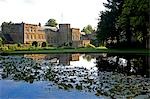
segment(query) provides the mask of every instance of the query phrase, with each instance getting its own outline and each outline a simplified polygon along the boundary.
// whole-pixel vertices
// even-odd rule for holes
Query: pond
[[[146,55],[124,54],[119,54],[97,53],[70,53],[66,54],[32,54],[16,55],[12,55],[0,56],[0,99],[59,99],[110,99],[115,98],[120,99],[124,99],[128,98],[129,99],[133,98],[137,99],[150,98],[150,70],[149,65],[150,67],[149,59],[150,61],[150,56]]]

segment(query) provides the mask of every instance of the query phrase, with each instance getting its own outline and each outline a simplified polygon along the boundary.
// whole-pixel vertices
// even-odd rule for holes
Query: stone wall
[[[10,24],[6,26],[3,26],[2,28],[2,32],[4,36],[8,43],[10,42],[13,43],[23,43],[23,25],[21,24]]]
[[[82,40],[82,44],[84,48],[85,47],[89,44],[90,44],[90,40]]]
[[[2,32],[5,34],[9,34],[12,39],[13,43],[20,43],[27,44],[31,44],[35,41],[39,44],[41,45],[44,42],[48,42],[49,45],[56,46],[63,46],[68,44],[72,44],[69,46],[76,47],[81,47],[86,45],[90,43],[90,40],[80,40],[80,29],[76,28],[70,28],[70,24],[59,24],[59,29],[55,27],[45,27],[45,28],[40,25],[32,24],[21,23],[17,24],[11,24],[10,26],[4,27],[3,28],[4,31]]]
[[[72,41],[76,41],[80,40],[80,29],[76,28],[72,28],[71,31],[72,37]]]
[[[30,44],[35,41],[40,43],[45,42],[46,42],[46,37],[45,33],[42,28],[38,25],[30,24],[24,24],[24,43],[29,44]]]
[[[58,40],[59,41],[58,37],[59,39],[59,33],[56,31],[54,31],[50,29],[45,29],[46,36],[46,40],[48,44],[54,46],[58,46],[58,42],[59,44]]]
[[[75,48],[79,47],[83,47],[82,42],[82,40],[78,40],[80,41],[72,41],[72,47]]]
[[[45,33],[41,28],[40,26],[32,24],[18,23],[20,24],[11,24],[8,26],[3,26],[2,32],[8,42],[11,41],[9,42],[15,43],[30,44],[32,44],[33,41],[36,41],[40,43],[45,42],[46,42]]]
[[[59,41],[59,45],[62,45],[66,43],[71,42],[71,35],[70,24],[59,24],[59,33],[58,37]]]

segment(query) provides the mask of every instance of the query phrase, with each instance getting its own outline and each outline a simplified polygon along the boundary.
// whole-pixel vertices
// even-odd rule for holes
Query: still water
[[[118,54],[96,53],[90,53],[86,54],[76,53],[70,54],[34,54],[16,55],[0,56],[0,99],[112,99],[110,98],[125,99],[127,98],[131,99],[133,98],[137,99],[146,98],[146,99],[150,98],[150,67],[149,69],[150,64],[149,61],[150,57],[145,55],[132,55]]]

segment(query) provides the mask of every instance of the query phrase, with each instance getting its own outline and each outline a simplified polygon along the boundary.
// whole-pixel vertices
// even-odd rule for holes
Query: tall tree
[[[108,37],[117,37],[118,35],[118,28],[116,23],[121,12],[122,4],[123,4],[123,0],[107,0],[107,3],[104,3],[104,5],[106,9],[106,11],[102,11],[100,15],[100,16],[97,28],[97,38],[99,42],[100,43],[104,43],[104,41],[106,41]]]
[[[56,27],[58,24],[55,19],[49,19],[45,25],[47,26]]]
[[[94,30],[91,25],[89,25],[85,26],[82,30],[82,32],[85,32],[87,34],[92,34],[90,33],[94,32]]]
[[[3,40],[0,36],[0,46],[2,46],[3,42]]]
[[[126,32],[123,34],[125,34],[127,42],[127,44],[133,46],[131,45],[133,41],[134,39],[134,42],[139,42],[141,43],[141,47],[145,47],[146,41],[146,37],[148,33],[149,29],[149,10],[150,12],[149,4],[149,0],[125,0],[125,3],[124,1],[122,12],[120,16],[118,21],[118,25],[121,29],[121,32]]]

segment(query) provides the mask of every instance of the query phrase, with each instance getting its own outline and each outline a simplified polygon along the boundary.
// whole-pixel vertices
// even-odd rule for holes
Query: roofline
[[[21,22],[23,23],[14,23],[14,25],[22,25],[20,24],[28,25],[39,26],[38,24],[33,24],[29,23],[31,24],[27,23]]]
[[[72,28],[70,29],[75,29],[80,30],[80,28]]]
[[[61,25],[72,25],[68,23],[60,23],[62,24],[58,24]]]

